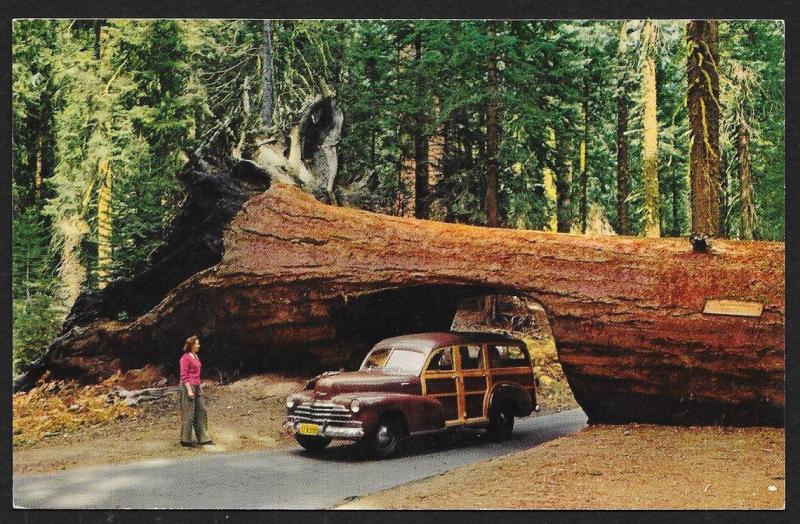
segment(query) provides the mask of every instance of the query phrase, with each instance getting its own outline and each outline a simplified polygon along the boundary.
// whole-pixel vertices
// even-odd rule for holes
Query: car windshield
[[[381,369],[387,373],[410,374],[418,375],[425,360],[425,355],[419,351],[394,348],[391,349],[385,348],[375,350],[369,354],[362,365],[361,369]]]

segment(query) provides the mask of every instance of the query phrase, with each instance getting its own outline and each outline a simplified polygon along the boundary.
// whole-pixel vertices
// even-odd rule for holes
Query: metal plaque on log
[[[731,300],[707,300],[703,312],[705,314],[728,315],[750,317],[761,317],[763,310],[763,304],[756,302],[751,302]]]

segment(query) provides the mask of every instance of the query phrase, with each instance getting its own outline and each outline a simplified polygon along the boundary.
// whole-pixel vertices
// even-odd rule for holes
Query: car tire
[[[383,417],[378,422],[373,432],[362,441],[366,452],[373,458],[384,459],[395,455],[399,451],[404,434],[403,428],[399,421],[393,417]]]
[[[305,449],[311,451],[319,451],[327,447],[333,439],[328,437],[312,436],[299,434],[295,434],[296,441]]]
[[[487,428],[487,432],[491,440],[502,440],[508,438],[512,434],[514,425],[514,417],[515,411],[513,405],[506,403],[497,405],[493,405],[489,413],[489,424]]]

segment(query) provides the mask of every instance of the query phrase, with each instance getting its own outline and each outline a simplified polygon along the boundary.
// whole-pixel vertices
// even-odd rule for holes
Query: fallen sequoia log
[[[99,317],[70,329],[51,346],[44,366],[55,376],[80,375],[100,378],[114,371],[156,363],[173,374],[183,340],[196,332],[203,341],[204,362],[211,367],[252,371],[286,368],[321,369],[353,365],[377,339],[401,332],[448,328],[461,299],[497,292],[534,298],[546,309],[564,370],[575,397],[592,422],[642,422],[782,425],[784,400],[784,244],[714,240],[707,252],[696,252],[688,240],[584,236],[468,226],[394,217],[323,204],[296,188],[278,184],[246,201],[224,230],[224,253],[218,263],[186,278],[148,311],[131,320]],[[748,300],[764,307],[759,317],[703,313],[707,300]]]

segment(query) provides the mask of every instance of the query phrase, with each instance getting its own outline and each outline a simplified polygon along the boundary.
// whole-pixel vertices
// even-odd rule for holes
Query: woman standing
[[[191,336],[186,340],[183,350],[183,355],[180,360],[180,391],[181,413],[181,433],[180,442],[182,446],[193,447],[192,430],[193,428],[200,445],[209,445],[213,444],[207,432],[207,413],[200,383],[201,363],[198,354],[200,347],[200,342],[198,336]]]

